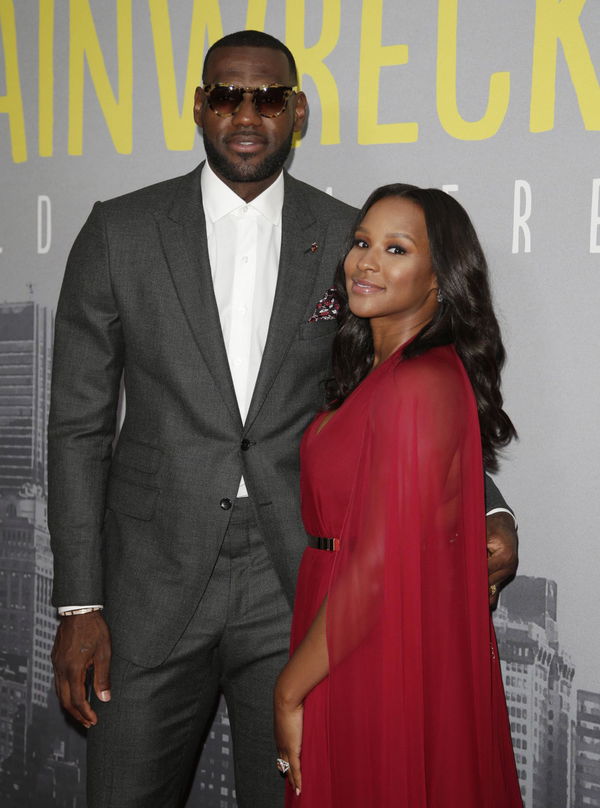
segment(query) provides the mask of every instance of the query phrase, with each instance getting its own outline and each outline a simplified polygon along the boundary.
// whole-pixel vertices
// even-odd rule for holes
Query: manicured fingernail
[[[301,790],[300,792],[300,788],[296,788],[295,790],[296,796],[300,796]]]
[[[100,698],[103,702],[107,702],[110,701],[111,695],[109,690],[105,690],[100,692]]]

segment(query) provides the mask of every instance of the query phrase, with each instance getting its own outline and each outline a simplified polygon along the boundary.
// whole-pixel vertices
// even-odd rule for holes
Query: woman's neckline
[[[397,347],[383,360],[375,366],[371,368],[364,378],[351,392],[337,409],[326,411],[316,425],[315,432],[315,436],[318,436],[334,418],[335,416],[352,396],[356,392],[379,370],[387,365],[390,360],[398,355],[415,337],[413,336]]]
[[[387,357],[381,361],[377,365],[373,365],[366,378],[371,375],[374,371],[383,366],[392,358],[405,349],[407,345],[413,341],[417,337],[414,335],[402,343],[389,353]]]

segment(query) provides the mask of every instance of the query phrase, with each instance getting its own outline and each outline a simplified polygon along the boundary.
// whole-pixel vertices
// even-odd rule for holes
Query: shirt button
[[[242,263],[247,264],[248,262],[248,256],[243,256],[241,260],[242,260]]]
[[[245,315],[247,312],[247,307],[245,306],[239,306],[237,309],[237,313],[241,315]]]
[[[234,366],[239,367],[242,363],[242,362],[241,358],[237,357],[236,356],[233,360],[233,362]]]
[[[246,214],[248,211],[248,206],[244,206],[241,208],[241,212],[244,214]]]
[[[232,505],[232,501],[228,498],[222,498],[220,502],[220,506],[222,510],[227,510],[231,509]]]

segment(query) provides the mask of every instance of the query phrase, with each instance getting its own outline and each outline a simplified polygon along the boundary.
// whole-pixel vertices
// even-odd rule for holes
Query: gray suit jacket
[[[192,173],[95,206],[70,253],[57,311],[49,444],[50,487],[48,515],[55,561],[54,605],[104,602],[116,652],[147,667],[159,664],[170,652],[201,599],[232,512],[221,507],[234,500],[243,473],[266,545],[287,596],[292,601],[297,568],[306,540],[300,516],[298,446],[303,431],[321,403],[336,321],[307,322],[320,298],[332,282],[334,269],[357,211],[286,174],[279,274],[265,352],[245,425],[240,421],[211,280],[198,166]],[[123,373],[126,393],[126,418],[113,455],[118,395]]]

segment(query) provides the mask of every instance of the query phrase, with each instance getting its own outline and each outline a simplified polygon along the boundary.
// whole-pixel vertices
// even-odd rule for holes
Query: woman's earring
[[[444,300],[444,297],[442,292],[438,287],[437,294],[437,301],[440,305]]]

